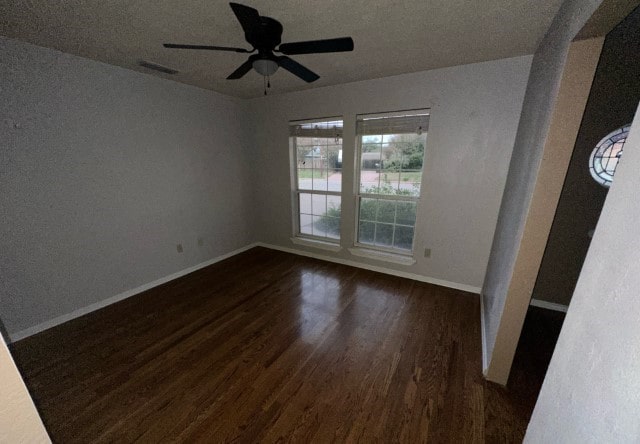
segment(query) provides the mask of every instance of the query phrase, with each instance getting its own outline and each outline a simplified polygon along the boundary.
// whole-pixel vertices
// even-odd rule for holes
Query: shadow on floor
[[[549,365],[565,317],[564,313],[529,306],[515,356],[507,388],[487,382],[485,419],[487,430],[487,442],[513,442],[524,435]],[[505,424],[504,417],[518,418],[518,423],[510,424]],[[512,413],[505,416],[507,410]]]

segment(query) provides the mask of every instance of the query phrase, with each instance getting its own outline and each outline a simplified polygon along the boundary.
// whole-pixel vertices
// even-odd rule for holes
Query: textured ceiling
[[[350,36],[355,40],[355,51],[350,53],[304,55],[292,57],[320,75],[321,79],[309,85],[281,69],[271,79],[272,93],[291,91],[533,53],[561,4],[561,0],[353,0],[294,1],[239,0],[266,15],[279,20],[284,26],[282,42]],[[263,79],[253,71],[240,80],[225,80],[226,76],[246,60],[247,54],[166,49],[161,44],[167,42],[247,47],[242,30],[227,2],[219,0],[63,0],[22,0],[0,2],[0,34],[48,47],[239,97],[254,97],[262,95]],[[142,59],[180,70],[176,75],[161,74],[136,65]]]

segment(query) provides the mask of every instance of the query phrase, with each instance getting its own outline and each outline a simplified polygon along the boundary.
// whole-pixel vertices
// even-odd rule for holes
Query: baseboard
[[[481,288],[428,277],[420,275],[357,262],[304,251],[265,243],[257,242],[185,269],[143,285],[89,305],[17,332],[9,334],[9,341],[15,342],[46,330],[105,307],[123,300],[150,289],[241,253],[257,246],[318,259],[373,271],[455,289],[477,294],[479,294]]]
[[[480,294],[481,289],[479,287],[447,281],[407,272],[400,271],[383,267],[371,265],[346,259],[338,258],[297,249],[284,247],[266,243],[259,242],[255,245],[262,247],[313,258],[335,263],[346,265],[390,275],[406,278],[418,281],[455,289],[476,294]]]
[[[178,278],[193,272],[241,253],[257,246],[255,242],[244,247],[206,261],[151,282],[89,305],[28,328],[9,335],[10,342],[15,342],[66,322],[123,300],[140,293]]]
[[[480,309],[481,313],[480,314],[481,338],[482,360],[482,371],[484,375],[488,367],[488,353],[486,339],[485,321],[484,300],[484,296],[481,292],[480,297]]]
[[[530,304],[532,306],[566,313],[568,309],[567,305],[549,302],[537,299],[531,299]]]

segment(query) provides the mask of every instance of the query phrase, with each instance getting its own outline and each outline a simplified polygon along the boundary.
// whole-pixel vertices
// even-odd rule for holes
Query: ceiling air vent
[[[167,74],[174,75],[172,74],[177,74],[179,71],[176,70],[156,63],[143,60],[142,60],[138,62],[139,66],[141,66],[152,70],[161,72]]]

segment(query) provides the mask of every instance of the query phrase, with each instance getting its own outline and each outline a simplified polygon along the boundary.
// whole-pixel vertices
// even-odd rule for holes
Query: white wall
[[[0,336],[0,444],[27,443],[33,444],[50,442],[47,433],[17,368],[1,335]]]
[[[590,247],[526,435],[526,443],[554,443],[637,443],[640,439],[640,299],[637,294],[640,287],[640,235],[637,222],[640,218],[640,174],[640,111],[639,107],[612,186],[609,192]]]
[[[4,142],[0,172],[2,224],[0,231],[0,317],[12,335],[86,307],[259,240],[280,247],[295,248],[291,242],[292,228],[288,120],[343,115],[347,134],[354,134],[355,114],[426,107],[431,110],[424,185],[416,237],[416,265],[405,266],[351,256],[347,249],[337,253],[319,251],[326,256],[397,270],[478,291],[483,279],[530,65],[530,56],[473,64],[244,101],[5,38],[0,39],[0,85],[3,105],[0,117],[0,139]],[[352,246],[354,201],[352,197],[355,137],[345,137],[343,246]],[[425,247],[433,249],[431,259],[421,254]],[[319,252],[313,249],[295,246],[298,251]],[[184,253],[176,252],[177,243],[183,244]]]
[[[477,289],[482,282],[531,57],[521,57],[244,101],[4,38],[0,40],[2,104],[0,133],[3,147],[0,175],[2,213],[0,315],[9,333],[15,334],[259,240],[289,248],[292,226],[287,121],[298,118],[343,115],[352,135],[357,113],[425,107],[432,108],[423,199],[420,210],[416,249],[432,248],[432,259],[417,255],[417,263],[409,267],[352,257],[346,250],[334,256],[391,268]],[[345,184],[353,184],[354,137],[345,139]],[[345,246],[352,245],[353,200],[345,199]],[[184,245],[184,253],[176,253],[177,243]]]
[[[529,302],[530,294],[517,294],[508,298],[510,288],[522,284],[518,279],[532,279],[529,275],[514,277],[513,272],[520,252],[523,233],[527,219],[545,144],[570,43],[603,0],[567,0],[563,4],[534,56],[523,107],[501,207],[482,293],[485,346],[485,360],[489,362],[485,372],[488,379],[502,384],[506,384],[513,356]]]
[[[10,334],[14,333],[247,245],[253,240],[249,220],[252,213],[248,141],[245,129],[248,114],[241,101],[208,91],[8,39],[0,38],[0,206],[0,316]],[[175,246],[181,242],[185,251],[179,255]]]
[[[372,264],[467,286],[478,291],[482,284],[524,94],[531,56],[520,57],[347,84],[250,100],[257,123],[255,134],[257,162],[254,177],[259,186],[257,234],[260,240],[273,245],[312,252],[365,264]],[[422,200],[419,206],[418,225],[416,231],[417,263],[409,267],[352,256],[345,248],[338,254],[292,245],[292,208],[288,130],[288,120],[335,116],[344,116],[343,207],[342,246],[353,246],[355,118],[356,114],[410,109],[432,108],[427,146]],[[429,260],[423,256],[424,247],[432,248],[432,256]]]

